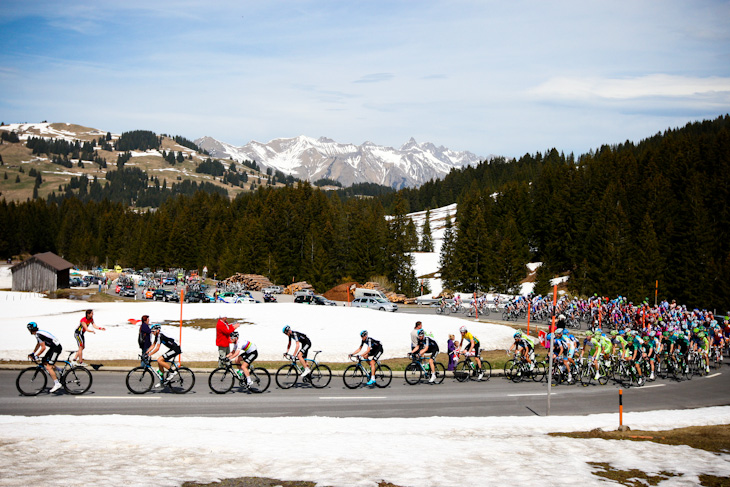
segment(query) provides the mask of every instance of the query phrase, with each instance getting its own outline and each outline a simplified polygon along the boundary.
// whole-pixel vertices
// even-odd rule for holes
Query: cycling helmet
[[[618,331],[616,330],[612,330],[610,333],[612,337],[616,337],[614,336],[618,335]]]
[[[363,337],[367,335],[368,334],[367,330],[362,330],[360,334],[361,337]]]
[[[422,329],[421,328],[418,332],[418,336],[425,335],[425,331]]]
[[[565,320],[566,318],[564,314],[560,314],[558,317],[559,320]]]
[[[239,337],[239,333],[235,331],[231,333],[230,336],[231,339],[237,339]]]
[[[592,331],[588,330],[586,333],[587,338],[588,337],[592,337],[594,333]]]
[[[564,333],[564,329],[563,328],[560,328],[556,329],[555,333],[558,334],[562,335]]]
[[[700,332],[700,329],[698,327],[694,327],[696,328],[693,328],[692,332],[696,334]]]
[[[648,336],[650,337],[654,337],[656,336],[656,332],[653,330],[652,330],[648,332]]]
[[[621,329],[623,330],[620,330],[619,334],[621,335],[625,335],[626,334],[626,330],[625,329]]]
[[[703,338],[705,337],[705,333],[704,332],[700,332],[698,335],[698,338]]]
[[[546,341],[549,342],[553,338],[553,334],[551,333],[550,333],[546,335]]]
[[[27,324],[27,328],[31,333],[36,331],[38,330],[38,326],[36,322],[30,322]]]
[[[466,333],[467,331],[467,330],[466,326],[462,326],[460,329],[461,334],[462,333]]]
[[[291,330],[290,326],[286,325],[288,326],[285,326],[282,330],[283,333],[286,334]]]
[[[516,332],[513,336],[513,338],[518,339],[516,338],[521,338],[522,336],[521,332],[517,331],[519,332]]]
[[[161,326],[159,324],[155,324],[150,327],[151,332],[152,331],[161,330]]]

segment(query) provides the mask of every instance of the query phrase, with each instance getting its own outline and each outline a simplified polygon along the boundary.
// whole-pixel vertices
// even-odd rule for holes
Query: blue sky
[[[458,150],[517,157],[551,148],[578,154],[608,144],[645,138],[665,129],[730,113],[730,2],[724,1],[416,1],[123,1],[4,1],[0,21],[4,49],[0,50],[0,119],[5,122],[70,122],[114,132],[143,129],[195,138],[207,135],[235,145],[301,135],[329,137],[343,143],[371,142],[397,148],[411,137]]]

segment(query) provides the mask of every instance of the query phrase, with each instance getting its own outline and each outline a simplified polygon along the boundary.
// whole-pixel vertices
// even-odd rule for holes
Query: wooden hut
[[[60,288],[68,288],[70,281],[70,270],[74,265],[52,252],[46,252],[37,254],[22,262],[11,267],[12,277],[12,291],[32,291],[36,292],[51,291],[55,291]]]

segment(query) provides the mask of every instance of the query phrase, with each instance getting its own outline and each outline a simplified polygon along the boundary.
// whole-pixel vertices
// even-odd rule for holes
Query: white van
[[[366,298],[383,299],[388,301],[387,297],[381,292],[376,290],[364,288],[356,288],[354,292],[354,299],[361,298]]]

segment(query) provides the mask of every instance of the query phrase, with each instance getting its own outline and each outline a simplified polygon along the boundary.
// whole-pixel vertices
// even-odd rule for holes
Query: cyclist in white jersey
[[[231,345],[230,343],[230,351],[226,357],[234,363],[238,364],[242,373],[246,377],[247,385],[252,385],[252,380],[250,377],[250,366],[254,360],[258,357],[258,352],[255,344],[249,341],[239,339],[239,333],[235,331],[230,334]]]

